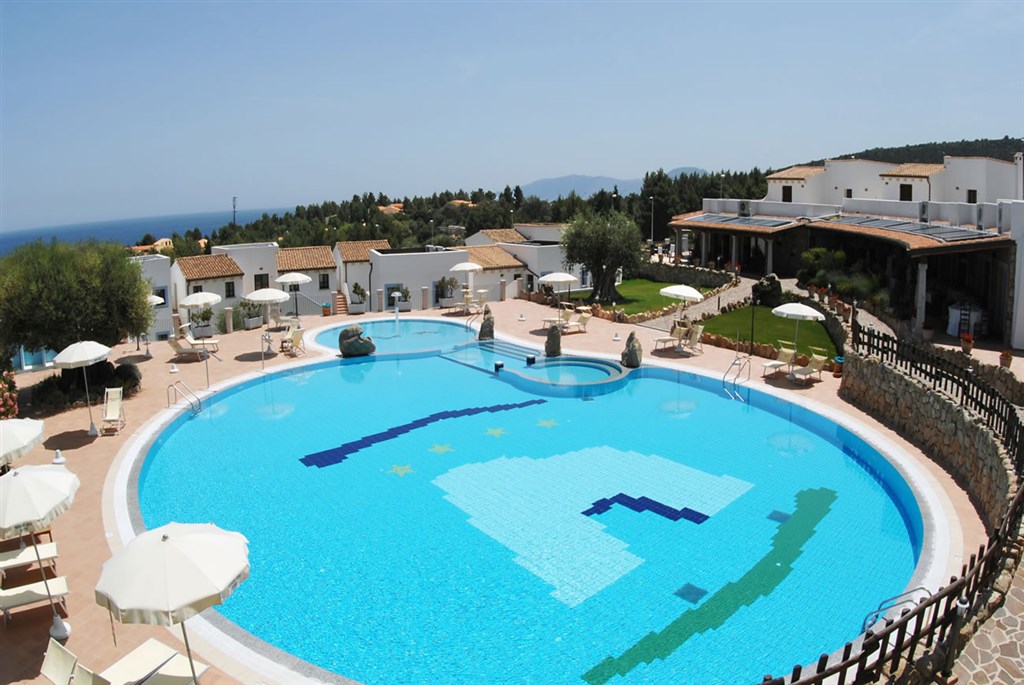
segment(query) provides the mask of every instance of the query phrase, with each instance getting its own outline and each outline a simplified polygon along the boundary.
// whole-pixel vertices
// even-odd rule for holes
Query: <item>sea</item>
[[[39,240],[48,241],[52,238],[70,243],[93,239],[120,243],[126,245],[135,245],[147,232],[158,238],[170,238],[173,233],[181,234],[197,227],[206,235],[232,222],[232,211],[222,211],[115,220],[8,231],[0,231],[0,256],[9,253],[21,245]],[[257,220],[265,213],[269,215],[282,215],[295,209],[293,208],[238,210],[235,221],[241,225]]]

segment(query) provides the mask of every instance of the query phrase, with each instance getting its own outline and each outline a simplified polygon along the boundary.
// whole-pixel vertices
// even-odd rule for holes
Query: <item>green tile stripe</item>
[[[815,528],[828,512],[836,497],[835,491],[822,488],[802,491],[796,494],[796,508],[791,518],[780,525],[773,539],[771,550],[737,581],[727,584],[700,606],[686,611],[660,632],[651,632],[617,658],[609,656],[581,677],[591,685],[605,684],[616,675],[624,676],[639,664],[666,658],[695,634],[720,627],[739,609],[774,591],[792,570],[792,565],[802,552],[802,546],[814,535]]]

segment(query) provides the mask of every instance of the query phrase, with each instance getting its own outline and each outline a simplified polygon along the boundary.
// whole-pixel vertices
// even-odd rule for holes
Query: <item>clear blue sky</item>
[[[278,207],[345,199],[367,191],[410,196],[448,189],[491,189],[574,173],[635,179],[650,170],[683,166],[741,170],[781,166],[873,147],[1024,134],[1024,2],[480,2],[3,2],[0,6],[0,230],[88,221],[226,209],[236,195],[242,208]]]

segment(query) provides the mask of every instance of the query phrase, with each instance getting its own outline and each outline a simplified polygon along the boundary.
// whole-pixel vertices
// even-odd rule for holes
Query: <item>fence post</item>
[[[969,606],[969,602],[966,596],[961,596],[957,602],[951,632],[947,641],[948,644],[947,649],[946,660],[943,671],[943,676],[947,678],[951,676],[954,662],[956,658],[959,640],[959,633],[967,613]]]

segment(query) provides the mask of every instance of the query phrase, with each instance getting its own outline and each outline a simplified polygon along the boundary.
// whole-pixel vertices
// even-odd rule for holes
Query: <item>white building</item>
[[[280,246],[275,242],[265,242],[215,246],[211,250],[211,256],[221,255],[229,257],[243,271],[244,277],[238,284],[239,288],[236,296],[241,297],[255,290],[272,286],[273,279],[277,277],[278,273],[276,256]]]
[[[390,250],[390,244],[386,239],[377,240],[350,241],[338,242],[334,248],[334,255],[337,268],[337,289],[350,305],[358,300],[352,294],[352,288],[357,285],[371,295],[374,288],[372,280],[370,257],[370,250]],[[369,303],[365,303],[369,311]]]
[[[172,309],[178,310],[180,301],[188,295],[199,292],[212,292],[221,296],[222,301],[212,309],[216,312],[228,307],[236,307],[243,294],[242,287],[245,274],[237,262],[231,257],[225,254],[213,254],[177,258],[170,269],[171,295],[170,301]],[[188,321],[188,312],[179,311],[183,323]]]
[[[149,282],[152,293],[162,298],[164,303],[154,306],[154,322],[148,334],[149,340],[165,340],[172,336],[173,330],[171,296],[171,265],[169,257],[157,254],[132,257],[133,261],[139,264],[142,272],[142,277]]]
[[[294,272],[303,274],[311,280],[307,283],[289,285],[288,292],[298,293],[298,297],[293,297],[292,303],[298,302],[298,314],[318,313],[323,304],[331,304],[337,284],[337,274],[338,270],[334,255],[329,246],[307,246],[309,247],[281,248],[276,253],[276,269],[279,276]]]

